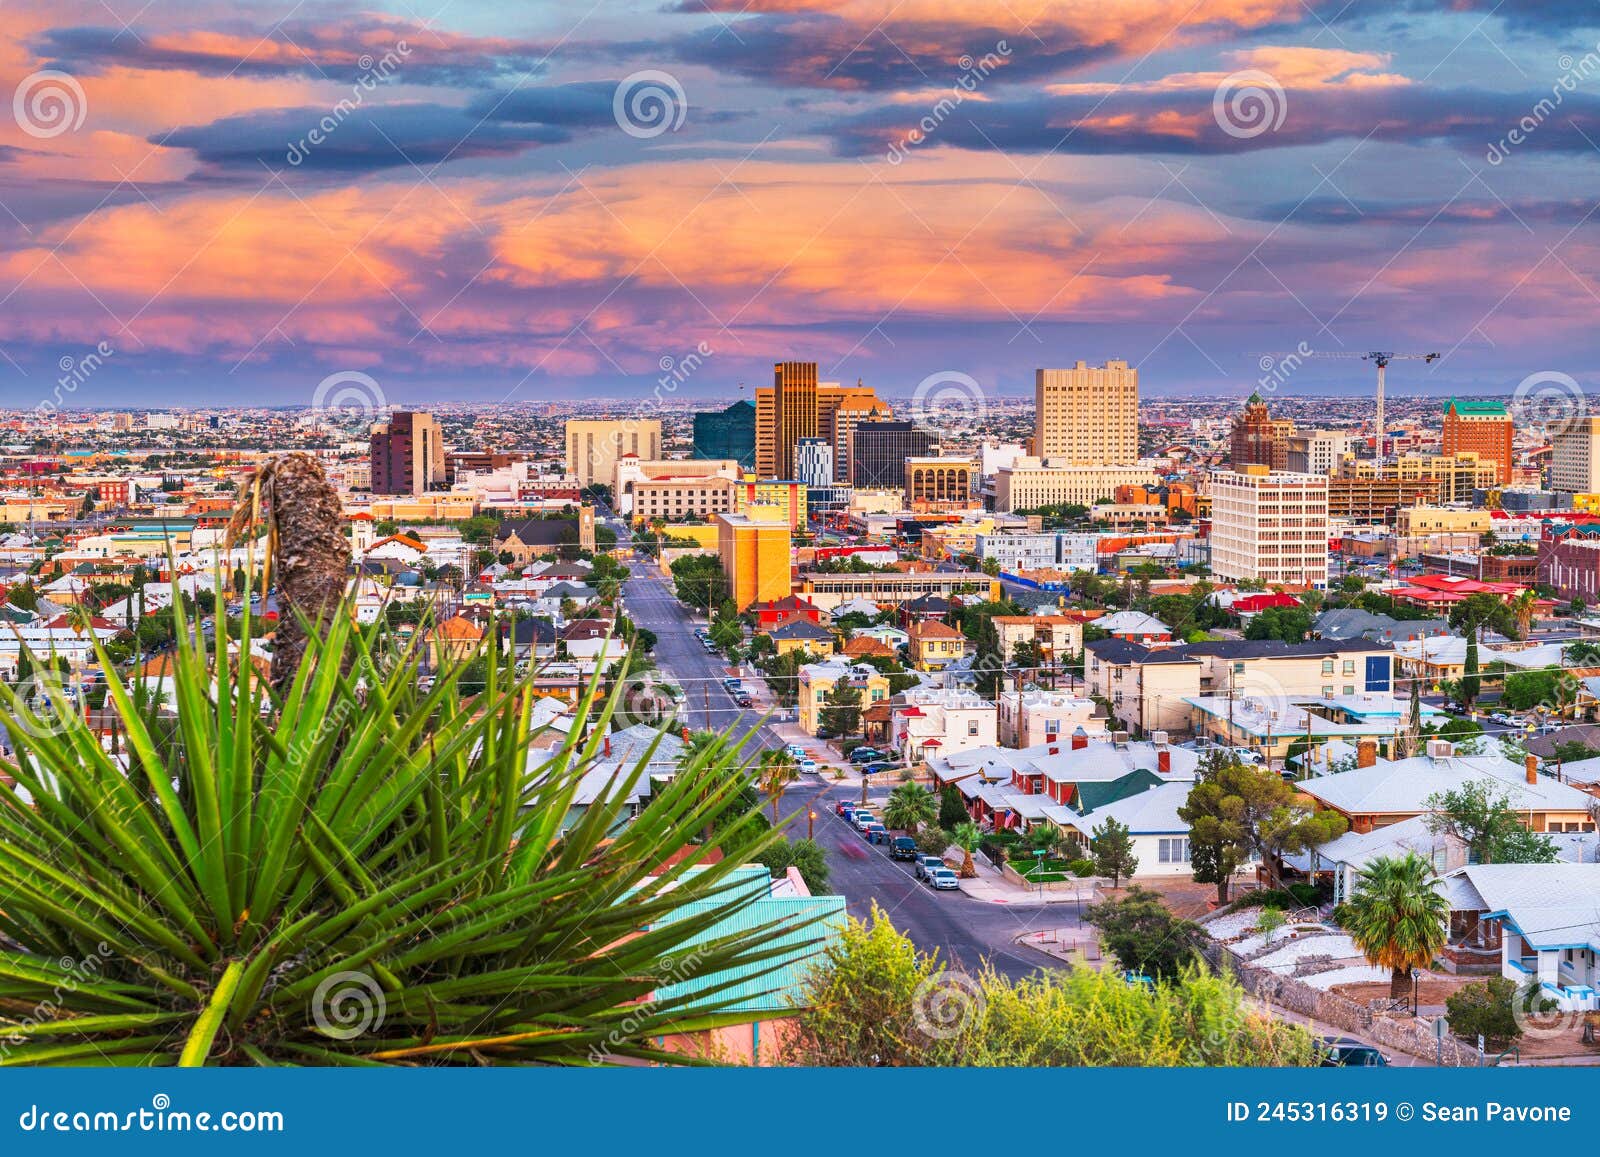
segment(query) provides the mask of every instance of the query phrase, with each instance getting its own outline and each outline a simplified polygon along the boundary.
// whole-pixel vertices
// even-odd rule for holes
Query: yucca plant
[[[64,698],[43,727],[11,687],[0,686],[15,745],[14,764],[0,764],[22,793],[0,783],[0,1064],[588,1064],[609,1057],[680,1061],[657,1038],[748,1019],[730,1010],[734,986],[767,977],[810,942],[788,922],[720,936],[711,929],[754,897],[735,871],[770,840],[758,813],[728,814],[748,778],[738,748],[722,737],[700,749],[630,817],[629,790],[642,783],[649,752],[580,814],[572,809],[580,780],[594,767],[616,701],[600,699],[597,678],[576,708],[570,735],[547,759],[529,761],[534,694],[492,642],[420,691],[418,648],[402,646],[383,626],[357,627],[347,609],[302,634],[305,656],[277,688],[223,644],[215,655],[178,598],[171,718],[141,705],[102,652],[121,749],[115,755]],[[476,660],[483,690],[465,697],[458,676]],[[247,608],[238,656],[249,656],[254,632]],[[724,859],[699,839],[714,828]]]

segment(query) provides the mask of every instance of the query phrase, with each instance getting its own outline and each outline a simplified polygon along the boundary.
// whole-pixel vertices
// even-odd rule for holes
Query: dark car
[[[914,838],[903,836],[892,838],[889,849],[892,859],[910,861],[915,860],[918,854]]]
[[[1350,1038],[1338,1037],[1324,1037],[1317,1042],[1317,1049],[1322,1067],[1382,1067],[1391,1065],[1390,1058],[1375,1047]]]
[[[741,695],[736,698],[736,703],[739,708],[744,709],[749,709],[753,707],[753,701],[748,695]]]
[[[868,775],[875,775],[893,769],[894,764],[886,762],[876,762],[868,765],[864,769],[864,773]]]
[[[862,763],[880,759],[880,753],[873,747],[858,747],[851,752],[849,758],[852,763]]]

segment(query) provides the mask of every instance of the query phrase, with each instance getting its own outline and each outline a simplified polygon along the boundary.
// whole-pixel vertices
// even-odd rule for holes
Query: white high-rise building
[[[1328,478],[1305,474],[1270,471],[1266,466],[1247,466],[1239,471],[1215,474],[1211,481],[1211,571],[1220,578],[1255,580],[1264,583],[1307,584],[1320,589],[1328,584]]]
[[[1548,430],[1552,449],[1550,471],[1550,488],[1559,493],[1587,494],[1600,492],[1600,417],[1585,416],[1550,424]]]
[[[1315,429],[1299,432],[1288,437],[1286,468],[1292,472],[1325,475],[1332,474],[1346,453],[1350,451],[1354,441],[1353,437],[1341,431]]]
[[[796,442],[795,453],[796,478],[807,487],[819,487],[832,486],[834,479],[834,446],[827,438],[803,438]]]

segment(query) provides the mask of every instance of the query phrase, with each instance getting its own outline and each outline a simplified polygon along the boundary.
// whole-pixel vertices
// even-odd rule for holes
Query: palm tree
[[[1031,850],[1042,851],[1048,855],[1058,850],[1066,838],[1060,829],[1049,823],[1038,823],[1029,828],[1028,840]]]
[[[1509,601],[1508,608],[1515,624],[1517,636],[1526,639],[1533,625],[1536,596],[1532,589],[1524,589],[1520,594]]]
[[[884,822],[888,827],[903,830],[914,836],[921,825],[936,823],[939,807],[938,796],[920,784],[909,782],[898,786],[891,791],[884,809]]]
[[[786,750],[767,750],[761,755],[758,776],[758,789],[768,798],[774,827],[779,823],[779,808],[782,797],[788,785],[799,779],[797,760]]]
[[[1427,859],[1409,850],[1404,856],[1375,858],[1368,866],[1348,904],[1348,913],[1342,923],[1371,964],[1391,969],[1391,998],[1404,998],[1412,970],[1427,967],[1446,942],[1449,902],[1436,886],[1436,875]]]
[[[978,848],[981,838],[981,833],[976,823],[969,821],[957,826],[952,833],[952,842],[963,851],[963,861],[958,874],[962,878],[975,878],[977,874],[972,855]]]

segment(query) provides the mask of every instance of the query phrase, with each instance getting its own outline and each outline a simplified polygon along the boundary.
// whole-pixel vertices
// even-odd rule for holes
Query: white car
[[[928,881],[935,890],[959,890],[959,884],[958,877],[954,870],[946,867],[930,869],[927,877]]]
[[[806,773],[815,772],[819,766],[816,760],[808,758],[799,761],[797,766],[800,771]]]

